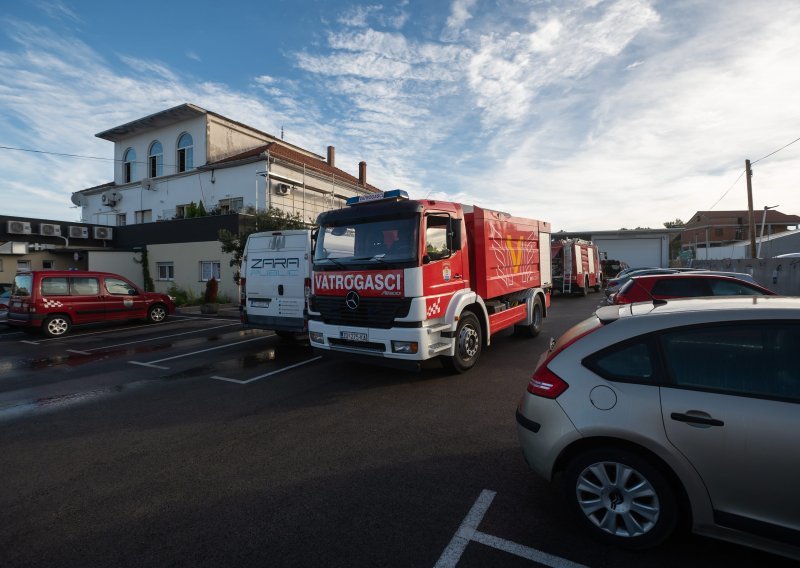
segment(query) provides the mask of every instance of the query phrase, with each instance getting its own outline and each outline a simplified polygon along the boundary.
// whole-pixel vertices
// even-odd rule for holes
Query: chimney
[[[367,165],[365,161],[361,161],[359,164],[359,184],[363,186],[367,186]]]
[[[331,145],[330,144],[327,148],[327,162],[329,166],[334,167],[335,167],[335,147]]]

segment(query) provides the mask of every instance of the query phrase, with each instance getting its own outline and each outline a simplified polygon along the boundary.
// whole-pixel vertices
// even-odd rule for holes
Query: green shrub
[[[187,306],[200,304],[200,297],[192,290],[186,290],[177,286],[173,283],[168,289],[167,293],[174,298],[176,306]]]

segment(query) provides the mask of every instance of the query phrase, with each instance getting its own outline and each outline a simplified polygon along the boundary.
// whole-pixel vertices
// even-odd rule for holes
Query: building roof
[[[735,218],[748,218],[748,210],[733,210],[731,211],[696,211],[686,224],[686,227],[694,226],[698,224],[707,224],[712,221]],[[769,209],[766,213],[766,222],[772,224],[796,225],[800,223],[800,216],[786,214],[774,209]],[[763,208],[753,210],[758,222],[760,223],[763,214]],[[699,221],[694,220],[699,216],[703,218]]]
[[[245,160],[251,158],[257,158],[268,151],[271,157],[276,157],[300,166],[304,166],[321,174],[335,176],[336,179],[347,181],[355,185],[360,185],[358,178],[336,167],[332,166],[323,160],[315,159],[285,146],[281,143],[273,142],[225,158],[208,164],[204,168],[212,168],[217,165]],[[379,188],[367,183],[364,187],[375,192],[381,192]]]

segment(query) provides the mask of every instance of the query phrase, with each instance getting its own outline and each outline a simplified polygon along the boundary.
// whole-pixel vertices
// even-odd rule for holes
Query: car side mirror
[[[128,291],[128,295],[135,296],[139,295],[138,291],[134,289],[129,289]]]
[[[431,262],[431,260],[430,256],[426,254],[422,258],[422,262],[423,264],[427,264]]]

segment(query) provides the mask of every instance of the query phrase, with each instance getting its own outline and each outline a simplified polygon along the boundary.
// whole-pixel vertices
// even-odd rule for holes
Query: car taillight
[[[567,389],[569,385],[549,369],[545,361],[534,373],[531,380],[528,385],[527,390],[530,393],[544,398],[555,399]]]
[[[633,302],[622,290],[614,295],[613,300],[613,304],[617,305],[622,304],[628,304]]]

